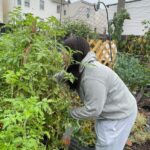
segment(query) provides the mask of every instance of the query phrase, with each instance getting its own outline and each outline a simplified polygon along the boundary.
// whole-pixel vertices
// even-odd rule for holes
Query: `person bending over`
[[[123,150],[136,118],[137,114],[137,106],[136,101],[134,97],[129,90],[125,84],[120,78],[113,70],[106,66],[100,63],[96,58],[95,53],[91,51],[88,43],[85,39],[78,37],[70,37],[64,41],[65,46],[70,47],[75,53],[72,55],[74,62],[68,67],[67,72],[72,73],[76,79],[73,83],[69,83],[70,88],[77,91],[81,99],[84,103],[84,107],[74,108],[71,112],[71,116],[76,119],[90,119],[95,120],[95,131],[97,139],[96,140],[96,145],[95,150]]]

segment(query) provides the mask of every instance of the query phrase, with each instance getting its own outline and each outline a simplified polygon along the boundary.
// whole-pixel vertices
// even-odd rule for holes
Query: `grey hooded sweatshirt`
[[[135,99],[127,87],[117,74],[112,70],[108,67],[102,64],[96,60],[96,57],[94,52],[89,52],[86,56],[82,61],[80,67],[80,73],[82,73],[80,84],[79,93],[81,99],[84,103],[83,107],[76,108],[71,111],[71,115],[73,118],[80,119],[122,119],[128,117],[136,108],[136,101]]]

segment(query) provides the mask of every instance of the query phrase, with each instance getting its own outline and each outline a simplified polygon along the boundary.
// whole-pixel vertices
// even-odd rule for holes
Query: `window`
[[[44,2],[45,4],[44,0],[40,0],[40,10],[44,10]]]
[[[17,4],[20,5],[21,5],[21,0],[17,0]]]
[[[26,7],[30,7],[30,0],[25,0],[24,3]]]
[[[64,15],[66,15],[66,10],[64,10]]]
[[[61,6],[59,5],[57,5],[57,13],[60,13],[61,11]]]

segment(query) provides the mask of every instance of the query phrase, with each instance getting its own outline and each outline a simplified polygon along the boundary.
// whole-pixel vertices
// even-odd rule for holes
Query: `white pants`
[[[137,108],[130,116],[124,119],[116,120],[97,120],[95,126],[95,130],[97,137],[96,146],[96,150],[123,150],[123,149],[125,145],[132,128],[133,125],[136,119],[137,113]]]

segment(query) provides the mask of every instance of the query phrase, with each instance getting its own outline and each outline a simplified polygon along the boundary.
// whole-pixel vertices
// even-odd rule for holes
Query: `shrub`
[[[130,19],[130,16],[126,9],[123,9],[119,12],[114,14],[114,16],[112,21],[110,25],[111,25],[110,31],[112,35],[112,39],[116,41],[118,46],[118,48],[121,40],[121,36],[123,32],[123,26],[125,19]]]
[[[117,73],[127,85],[130,89],[131,91],[135,91],[140,89],[144,87],[148,84],[150,77],[149,75],[150,71],[142,65],[141,65],[139,60],[133,56],[128,54],[119,53],[117,57],[117,60],[114,68]]]
[[[144,35],[145,41],[146,41],[145,46],[147,52],[148,53],[146,54],[150,56],[150,20],[145,20],[143,23],[145,27],[145,31],[146,31]]]
[[[63,23],[63,26],[66,32],[67,37],[69,35],[73,35],[85,38],[89,37],[93,34],[91,29],[90,26],[82,21],[67,21]]]
[[[142,62],[144,57],[145,58],[147,59],[144,59],[144,61],[145,63],[145,60],[148,61],[150,60],[150,33],[150,21],[144,21],[143,24],[145,28],[145,34],[142,36],[129,35],[125,37],[122,38],[122,41],[119,42],[119,51],[124,52],[131,53],[129,54],[140,55],[138,56],[142,57]]]
[[[41,22],[39,18],[35,17],[31,14],[23,15],[18,8],[11,13],[9,24],[5,25],[11,29],[0,37],[0,90],[0,123],[1,127],[0,132],[0,145],[1,149],[45,149],[46,147],[50,149],[58,149],[62,147],[61,138],[66,127],[69,123],[76,124],[74,120],[69,117],[68,109],[70,108],[71,94],[67,88],[57,83],[54,76],[57,72],[64,71],[65,65],[62,58],[62,55],[59,50],[65,51],[65,48],[58,41],[58,39],[62,38],[65,32],[62,29],[59,22],[56,18],[50,17],[46,22]],[[44,146],[42,143],[43,140]]]
[[[0,120],[2,124],[1,123],[2,126],[0,130],[0,145],[1,149],[21,149],[26,148],[26,150],[34,149],[39,150],[45,149],[45,147],[41,142],[40,140],[42,140],[44,135],[50,136],[49,134],[44,128],[45,121],[44,112],[48,112],[50,116],[52,112],[48,104],[47,98],[41,101],[40,101],[35,97],[25,98],[27,99],[23,98],[19,98],[5,99],[1,100],[0,105],[1,105]]]
[[[122,52],[126,52],[131,54],[138,55],[142,57],[148,57],[150,53],[150,50],[148,48],[148,44],[149,46],[148,42],[149,42],[147,38],[144,36],[140,36],[128,35],[126,38],[121,41],[120,40],[120,45],[118,46],[120,46],[119,50]]]

